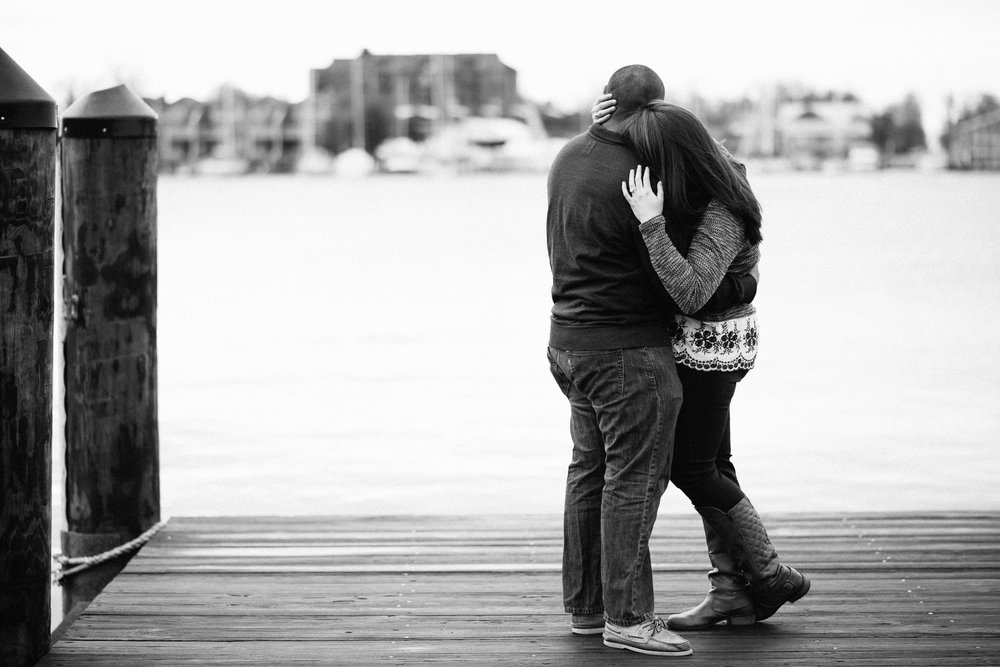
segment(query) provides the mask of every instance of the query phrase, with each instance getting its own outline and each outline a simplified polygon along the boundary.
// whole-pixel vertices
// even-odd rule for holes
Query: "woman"
[[[646,168],[632,169],[622,191],[634,211],[653,266],[665,287],[684,315],[678,315],[673,349],[685,395],[676,430],[671,479],[686,495],[703,518],[712,570],[710,591],[701,605],[667,618],[671,630],[701,629],[723,621],[735,625],[751,624],[774,614],[783,603],[797,601],[809,591],[810,581],[797,571],[780,563],[760,518],[739,485],[731,459],[729,407],[737,384],[754,365],[757,347],[756,309],[748,303],[722,312],[700,312],[728,270],[736,274],[754,271],[759,258],[761,211],[741,169],[694,115],[682,108],[660,101],[647,104],[624,123],[624,134]],[[610,94],[594,103],[594,121],[603,123],[614,109]],[[665,215],[671,217],[682,231],[678,249],[667,234]]]

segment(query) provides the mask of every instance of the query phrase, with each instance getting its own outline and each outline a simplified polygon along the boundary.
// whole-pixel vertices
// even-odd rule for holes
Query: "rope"
[[[56,584],[61,584],[63,579],[122,555],[137,550],[146,543],[161,529],[167,524],[168,520],[162,520],[134,539],[117,547],[99,554],[77,557],[68,557],[61,554],[54,555],[54,560],[63,566],[75,566],[56,573],[54,579]]]

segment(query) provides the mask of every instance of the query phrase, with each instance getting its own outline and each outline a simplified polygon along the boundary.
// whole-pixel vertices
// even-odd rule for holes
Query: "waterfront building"
[[[996,109],[961,121],[950,127],[948,147],[948,167],[954,169],[1000,170],[1000,109]]]
[[[301,151],[302,131],[302,103],[294,104],[271,97],[256,98],[230,86],[223,86],[216,97],[204,102],[188,98],[169,103],[162,99],[146,100],[158,112],[158,145],[161,171],[168,173],[214,173],[277,172],[293,170]]]
[[[846,160],[854,147],[870,144],[871,130],[870,115],[858,100],[815,100],[805,99],[780,103],[776,110],[774,145],[776,154],[788,158],[797,168],[818,168],[827,160]]]
[[[471,117],[512,117],[517,111],[520,101],[517,91],[516,71],[503,63],[496,54],[452,54],[376,55],[365,50],[355,59],[336,59],[329,67],[313,71],[310,95],[316,144],[334,154],[349,148],[362,148],[371,154],[385,139],[402,137],[421,142],[452,122]]]
[[[726,146],[741,156],[775,161],[795,169],[818,169],[829,163],[846,165],[852,168],[873,168],[875,149],[871,141],[871,112],[861,101],[852,95],[846,94],[841,96],[831,93],[823,97],[812,94],[799,94],[793,97],[776,88],[764,87],[744,112],[733,114],[715,136],[728,138]]]
[[[211,152],[211,126],[203,103],[190,98],[184,98],[168,104],[164,99],[146,100],[158,112],[158,145],[160,171],[172,173],[191,168],[199,160]]]
[[[246,154],[251,172],[286,172],[293,171],[301,155],[302,143],[302,111],[305,103],[292,104],[272,97],[266,97],[255,101],[249,108],[246,117]]]
[[[455,125],[463,125],[467,131],[457,143],[478,144],[477,149],[499,151],[500,144],[514,145],[525,133],[532,139],[546,137],[545,120],[534,105],[523,103],[518,94],[516,71],[503,63],[496,54],[374,55],[365,50],[355,59],[335,59],[329,67],[310,71],[310,95],[297,105],[270,97],[255,98],[231,86],[222,86],[213,98],[203,101],[186,98],[170,103],[162,99],[147,100],[159,114],[159,147],[162,172],[209,173],[278,172],[296,170],[329,171],[330,157],[353,147],[374,154],[387,139],[405,139],[420,145],[428,139],[454,135]],[[480,119],[495,120],[485,125]]]

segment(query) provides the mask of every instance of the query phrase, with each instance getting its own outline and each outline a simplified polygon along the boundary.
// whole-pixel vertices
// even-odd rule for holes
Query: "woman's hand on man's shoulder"
[[[634,169],[630,169],[628,179],[622,182],[622,192],[631,207],[636,218],[641,222],[645,222],[663,213],[664,195],[662,183],[651,184],[651,169],[639,165]]]

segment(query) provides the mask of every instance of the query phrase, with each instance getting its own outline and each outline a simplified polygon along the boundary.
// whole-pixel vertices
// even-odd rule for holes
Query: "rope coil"
[[[159,522],[134,539],[119,546],[99,554],[76,557],[68,557],[58,553],[52,558],[62,566],[74,566],[55,573],[54,582],[61,585],[63,579],[95,566],[99,564],[130,552],[135,551],[145,544],[160,530],[168,523],[166,519]]]

